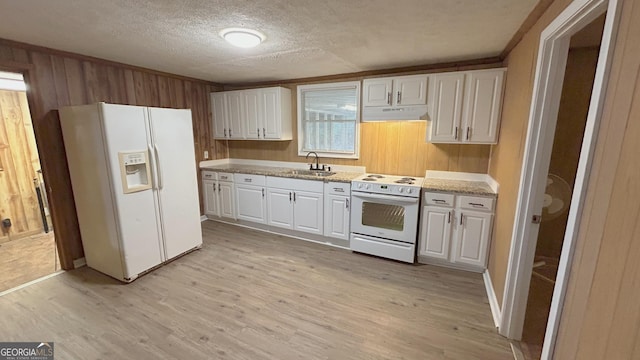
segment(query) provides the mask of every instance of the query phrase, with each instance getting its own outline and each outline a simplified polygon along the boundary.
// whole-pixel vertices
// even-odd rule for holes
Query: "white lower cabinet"
[[[267,177],[267,202],[268,224],[270,225],[314,234],[323,235],[324,230],[323,221],[323,183],[319,181],[304,180],[274,177]]]
[[[235,219],[233,188],[233,178],[232,174],[226,173],[218,173],[204,170],[202,174],[203,182],[204,206],[206,215],[211,216]]]
[[[472,196],[430,192],[424,192],[423,197],[424,204],[421,216],[418,262],[457,267],[475,271],[482,271],[486,268],[492,225],[494,199],[489,197]]]
[[[330,182],[325,184],[324,199],[324,236],[345,240],[349,240],[350,230],[350,183],[340,183]]]
[[[267,223],[266,192],[264,176],[260,175],[234,174],[235,189],[236,191],[237,219],[260,223]]]

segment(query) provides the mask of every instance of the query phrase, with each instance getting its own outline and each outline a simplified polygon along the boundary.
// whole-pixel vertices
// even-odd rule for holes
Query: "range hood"
[[[392,121],[396,120],[400,121],[405,120],[427,120],[427,115],[428,105],[413,105],[411,106],[391,106],[387,107],[369,106],[363,107],[362,116],[362,122],[383,121]]]

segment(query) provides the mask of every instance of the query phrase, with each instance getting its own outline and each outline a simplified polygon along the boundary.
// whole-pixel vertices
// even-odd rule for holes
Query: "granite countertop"
[[[495,191],[490,187],[488,183],[481,181],[455,180],[449,179],[429,178],[425,178],[422,186],[424,190],[439,192],[449,192],[454,193],[476,195],[498,197]]]
[[[300,169],[262,166],[226,164],[226,165],[205,166],[200,168],[202,170],[206,170],[220,172],[238,173],[260,175],[280,177],[329,182],[340,182],[349,183],[354,179],[363,174],[352,172],[335,172],[335,174],[327,176],[320,176],[300,174],[293,173],[294,170],[302,170]]]

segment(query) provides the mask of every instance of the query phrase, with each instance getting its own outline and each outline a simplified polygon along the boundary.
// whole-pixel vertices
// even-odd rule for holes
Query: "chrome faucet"
[[[311,165],[310,163],[310,170],[325,170],[323,169],[321,169],[319,165],[319,158],[316,152],[311,151],[306,155],[306,159],[308,159],[311,154],[314,154],[315,156],[315,168],[312,163]],[[322,167],[324,168],[324,166]]]

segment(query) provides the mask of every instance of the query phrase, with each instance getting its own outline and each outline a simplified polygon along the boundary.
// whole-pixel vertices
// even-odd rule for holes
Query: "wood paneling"
[[[0,243],[38,233],[43,231],[42,221],[34,181],[40,168],[37,150],[35,143],[32,123],[25,93],[17,91],[0,90],[0,219],[11,219],[12,227],[0,230]]]
[[[516,208],[524,150],[526,139],[540,35],[542,31],[571,1],[567,0],[556,0],[547,10],[508,55],[504,63],[508,69],[503,106],[499,144],[492,146],[489,173],[500,185],[500,195],[497,200],[497,210],[495,216],[493,234],[488,267],[498,301],[501,305],[504,290]]]
[[[31,110],[44,176],[48,189],[53,221],[63,269],[73,268],[72,261],[83,256],[75,209],[57,111],[61,106],[87,104],[101,101],[134,105],[182,108],[186,107],[192,109],[196,160],[203,160],[204,150],[209,151],[209,157],[214,159],[227,157],[227,149],[224,142],[213,141],[211,135],[209,93],[221,89],[216,85],[198,80],[151,71],[131,66],[0,39],[0,69],[24,73],[29,89],[27,93]]]
[[[563,308],[560,330],[556,344],[555,357],[559,359],[583,358],[604,359],[640,359],[640,283],[640,194],[640,165],[638,167],[640,130],[640,46],[637,35],[640,31],[640,0],[623,0],[621,17],[601,125],[598,134],[594,163],[592,168],[585,207],[582,216],[567,295]]]

